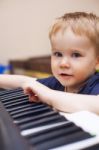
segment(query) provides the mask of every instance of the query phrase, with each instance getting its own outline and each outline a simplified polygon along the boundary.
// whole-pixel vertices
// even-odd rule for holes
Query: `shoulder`
[[[92,77],[90,82],[91,82],[90,86],[92,87],[91,90],[92,88],[91,93],[91,94],[95,95],[99,94],[99,73],[95,73],[97,74],[93,75],[93,77]]]
[[[52,89],[57,90],[63,91],[64,89],[64,88],[55,77],[51,76],[51,77],[41,79],[37,79],[37,81]]]
[[[87,81],[85,85],[81,91],[80,93],[85,94],[95,95],[99,95],[99,73],[96,73],[90,77]]]

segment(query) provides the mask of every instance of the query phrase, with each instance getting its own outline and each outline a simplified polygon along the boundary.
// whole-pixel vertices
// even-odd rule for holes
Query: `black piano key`
[[[16,124],[20,125],[26,123],[27,121],[31,121],[36,119],[43,115],[44,114],[49,112],[53,112],[52,111],[50,108],[46,107],[46,109],[40,111],[40,113],[36,112],[38,113],[32,113],[32,115],[29,115],[22,118],[22,116],[20,119],[20,117],[13,120]]]
[[[13,102],[13,98],[16,98],[17,99],[23,96],[29,96],[23,93],[21,93],[19,92],[16,96],[15,92],[14,94],[12,94],[1,96],[2,102],[9,101],[10,100],[11,101],[12,100]]]
[[[44,137],[41,139],[44,140],[45,136],[49,138],[50,137],[52,137],[52,135],[57,136],[55,134],[55,132],[58,131],[60,131],[60,129],[62,134],[62,130],[66,132],[68,133],[72,132],[71,129],[72,127],[74,131],[76,127],[77,130],[81,129],[80,128],[75,126],[74,123],[73,123],[70,121],[66,120],[62,123],[64,124],[58,124],[57,126],[57,124],[53,127],[54,126],[51,127],[46,129],[45,127],[45,129],[35,133],[31,133],[28,135],[25,136],[29,139],[31,139],[31,142],[34,137],[35,139],[35,140],[37,143],[40,139],[40,135],[41,137],[44,133]],[[50,133],[53,133],[51,135],[47,135]],[[59,132],[56,133],[57,134],[59,134]]]
[[[3,102],[4,105],[7,106],[17,103],[21,101],[26,101],[27,100],[28,102],[28,97],[25,96],[21,97],[17,98],[19,99],[15,98],[11,99],[14,101],[10,101],[10,98],[9,101]]]
[[[19,126],[28,122],[29,122],[41,119],[45,117],[48,117],[54,115],[58,115],[58,112],[53,111],[50,109],[46,110],[45,109],[44,113],[40,113],[40,114],[33,116],[29,116],[28,118],[24,118],[14,123],[17,123]]]
[[[11,97],[13,97],[17,96],[22,95],[25,93],[23,92],[17,91],[19,92],[8,93],[10,94],[5,94],[1,96],[0,97],[4,98],[2,99],[9,97],[13,96]]]
[[[0,91],[0,97],[4,95],[8,95],[14,93],[18,94],[17,93],[17,92],[21,92],[19,93],[23,92],[23,89],[21,88],[16,88],[14,89],[5,89]]]
[[[21,119],[26,117],[38,114],[43,112],[47,109],[49,109],[49,106],[45,106],[47,107],[40,108],[42,109],[30,110],[26,112],[23,112],[23,113],[12,116],[13,119],[18,120],[16,119]]]
[[[16,107],[8,109],[5,109],[10,113],[16,111],[20,109],[22,109],[28,107],[33,107],[37,105],[40,105],[40,102],[39,104],[32,102],[28,102],[27,104]]]
[[[25,98],[29,99],[28,96],[24,95],[18,95],[20,96],[12,97],[4,98],[3,100],[1,97],[1,102],[2,100],[3,104],[8,105],[6,104],[14,103],[14,100],[19,101],[19,99],[24,99]]]
[[[34,123],[34,121],[28,122],[24,124],[19,126],[19,127],[21,130],[25,130],[28,129],[42,126],[47,125],[53,124],[54,123],[61,122],[65,120],[64,117],[57,115],[52,115],[54,116],[45,117],[41,119],[37,120],[36,119]]]
[[[28,138],[30,143],[34,145],[43,145],[41,144],[45,145],[46,143],[50,146],[49,144],[50,142],[54,144],[53,147],[55,146],[57,146],[55,145],[60,146],[64,144],[69,144],[71,142],[77,141],[92,137],[91,135],[85,132],[79,127],[77,127],[74,123],[70,122],[66,122],[68,123],[61,125],[47,129],[47,130],[42,131],[28,135],[27,138]],[[77,138],[78,138],[77,140],[75,135],[77,134]],[[48,147],[51,148],[52,148],[52,147]],[[64,138],[64,142],[63,140]]]
[[[81,130],[82,129],[76,126],[70,122],[68,123],[70,124],[65,125],[61,125],[61,128],[57,127],[55,129],[55,127],[52,129],[45,130],[45,132],[43,131],[42,133],[44,134],[38,133],[34,134],[34,137],[33,134],[29,140],[30,143],[37,146],[38,148],[38,145],[41,149],[41,147],[45,149],[48,148],[52,148],[63,145],[72,143],[78,141],[89,138],[93,137],[92,136],[85,132]]]
[[[6,105],[5,108],[8,109],[20,106],[20,105],[24,105],[29,103],[28,100],[24,99],[22,102],[21,100],[18,102],[16,102],[12,104]]]
[[[22,113],[27,112],[25,111],[29,112],[27,111],[37,109],[42,108],[46,106],[43,104],[39,104],[41,105],[33,105],[35,106],[31,105],[31,107],[29,104],[29,107],[23,108],[20,109],[12,112],[9,114],[12,116]]]
[[[99,150],[99,144],[95,144],[95,145],[88,146],[87,148],[83,148],[82,150]]]
[[[79,132],[74,133],[76,134],[72,133],[71,133],[68,135],[59,136],[59,137],[53,139],[53,137],[51,140],[45,141],[41,143],[41,142],[38,144],[33,144],[36,146],[37,150],[45,150],[59,147],[60,146],[66,145],[77,142],[78,141],[82,141],[84,138],[84,140],[90,138],[90,135],[87,133],[85,133],[81,131]]]
[[[11,93],[1,96],[0,96],[2,99],[2,101],[5,101],[6,98],[7,102],[10,98],[11,100],[11,96],[13,99],[14,97],[18,97],[24,95],[25,95],[24,92],[19,93],[21,92],[16,92],[18,93],[13,93],[9,94]]]

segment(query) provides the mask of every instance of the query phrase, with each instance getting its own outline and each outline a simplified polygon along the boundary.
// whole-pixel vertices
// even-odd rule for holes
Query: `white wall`
[[[99,0],[0,0],[0,63],[2,63],[6,64],[9,60],[10,59],[22,58],[22,59],[35,56],[42,55],[50,54],[50,45],[48,37],[49,28],[51,24],[55,18],[62,15],[67,12],[74,11],[90,11],[95,13],[99,16]]]

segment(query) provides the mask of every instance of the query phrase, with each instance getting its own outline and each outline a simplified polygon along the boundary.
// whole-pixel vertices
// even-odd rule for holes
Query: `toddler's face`
[[[97,63],[97,59],[94,47],[86,36],[81,36],[74,34],[70,28],[69,28],[63,33],[60,31],[51,37],[52,54],[51,63],[53,75],[58,79],[63,86],[67,87],[68,91],[72,91],[75,89],[79,89],[84,83],[88,77],[92,75],[95,71],[95,70]]]

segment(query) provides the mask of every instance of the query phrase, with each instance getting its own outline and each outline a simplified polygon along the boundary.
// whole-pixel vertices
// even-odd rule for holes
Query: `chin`
[[[67,81],[58,80],[62,85],[62,86],[66,87],[69,86],[67,87],[72,86],[75,85],[69,81]]]
[[[72,82],[71,84],[71,80],[67,79],[69,80],[64,79],[54,75],[57,80],[59,81],[62,86],[66,87],[67,86],[71,86]]]
[[[62,81],[58,80],[61,84],[61,85],[65,87],[68,86],[67,83],[66,83]]]

